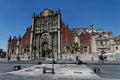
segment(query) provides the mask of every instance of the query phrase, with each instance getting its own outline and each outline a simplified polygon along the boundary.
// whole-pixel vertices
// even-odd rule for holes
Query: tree
[[[74,45],[72,44],[70,44],[70,49],[71,53],[74,53]]]
[[[0,53],[0,57],[3,58],[7,57],[6,56],[6,52],[4,51]]]
[[[82,55],[84,47],[82,44],[80,47],[80,52]]]
[[[78,43],[74,43],[70,45],[71,54],[72,53],[76,53],[77,55],[78,50],[79,52],[80,46],[79,48]]]
[[[74,51],[76,52],[80,49],[78,45],[78,43],[74,43]]]
[[[77,57],[77,53],[80,49],[79,45],[77,44],[79,43],[71,43],[73,44],[68,44],[66,45],[66,49],[70,51],[72,55],[73,54],[76,54]]]

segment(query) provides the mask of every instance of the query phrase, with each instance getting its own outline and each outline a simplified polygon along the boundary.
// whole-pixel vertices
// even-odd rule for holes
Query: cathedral
[[[37,15],[34,13],[32,17],[32,25],[28,28],[27,28],[26,32],[23,36],[22,38],[20,35],[18,39],[16,36],[12,38],[10,37],[8,41],[8,56],[14,57],[26,57],[28,56],[32,58],[30,59],[40,59],[45,57],[47,56],[48,58],[51,53],[52,52],[57,59],[63,58],[62,57],[62,53],[65,53],[65,51],[64,47],[69,43],[73,43],[72,31],[68,29],[68,26],[64,24],[61,18],[61,15],[60,10],[59,10],[55,12],[51,10],[47,9],[43,10],[39,15]],[[30,53],[25,53],[27,51]],[[29,50],[26,49],[29,48]]]
[[[103,42],[100,41],[100,39],[102,36],[103,35],[101,31],[99,30],[98,32],[93,30],[93,25],[90,25],[90,31],[88,31],[88,28],[76,28],[70,29],[68,25],[65,25],[63,21],[62,20],[61,14],[60,10],[56,11],[56,12],[52,10],[46,9],[44,10],[38,14],[36,14],[34,13],[32,17],[32,22],[31,26],[27,28],[25,34],[21,37],[22,36],[16,37],[17,36],[11,37],[11,35],[8,41],[7,56],[11,56],[13,58],[18,58],[16,57],[23,58],[28,58],[36,60],[39,59],[46,59],[46,57],[48,58],[53,57],[56,59],[62,59],[64,54],[70,53],[71,55],[71,51],[69,47],[68,49],[68,45],[70,45],[76,43],[79,48],[78,50],[78,54],[88,53],[89,54],[96,53],[100,53],[101,50],[103,50],[103,48],[99,46],[97,46],[97,44],[102,46]],[[96,34],[99,35],[99,40],[96,40]],[[103,39],[106,40],[105,44],[107,44],[109,40],[107,38]],[[111,47],[107,47],[106,50],[108,50],[109,51]],[[109,36],[111,36],[111,34],[109,31]],[[109,39],[112,39],[112,37],[109,37]],[[97,43],[96,45],[96,41],[98,41]],[[104,34],[108,35],[105,33],[104,33]],[[100,31],[100,36],[99,34]],[[104,48],[105,49],[105,45]]]

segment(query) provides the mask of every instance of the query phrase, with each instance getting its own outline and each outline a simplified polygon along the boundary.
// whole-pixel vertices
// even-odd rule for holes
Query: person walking
[[[11,58],[10,57],[9,55],[7,59],[8,61],[9,62]]]
[[[103,55],[99,55],[99,59],[100,63],[104,63],[104,59]]]

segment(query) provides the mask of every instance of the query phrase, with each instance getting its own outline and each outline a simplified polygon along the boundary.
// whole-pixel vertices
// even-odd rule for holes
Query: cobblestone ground
[[[46,77],[41,77],[43,78],[39,77],[27,76],[20,76],[12,75],[6,74],[8,75],[2,75],[0,76],[0,80],[53,80],[49,77],[50,78]]]
[[[84,79],[70,78],[62,78],[54,79],[51,77],[45,77],[41,76],[43,77],[39,76],[40,77],[36,76],[38,77],[32,76],[19,76],[8,74],[3,74],[5,75],[0,75],[0,80],[100,80],[98,79]]]
[[[5,80],[10,77],[10,78],[15,77],[11,80],[17,80],[15,79],[20,80],[40,80],[38,79],[43,80],[49,80],[47,79],[52,80],[99,80],[100,78],[92,71],[85,65],[68,64],[56,64],[54,65],[55,73],[56,74],[51,74],[48,70],[46,74],[43,74],[43,67],[47,67],[50,68],[51,66],[51,64],[44,64],[40,65],[33,66],[30,68],[31,70],[30,72],[25,70],[30,70],[27,68],[17,71],[8,72],[2,76],[1,77]]]

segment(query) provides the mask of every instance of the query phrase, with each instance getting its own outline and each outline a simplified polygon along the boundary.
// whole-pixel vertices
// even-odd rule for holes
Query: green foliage
[[[0,53],[0,57],[3,58],[7,57],[6,56],[6,52],[4,51]]]
[[[75,52],[79,50],[79,48],[78,43],[73,43]]]
[[[25,52],[23,53],[30,52],[30,46],[28,45],[26,45],[24,51]]]
[[[71,53],[75,53],[79,51],[82,53],[83,53],[83,49],[88,47],[86,46],[88,45],[80,45],[80,48],[78,44],[79,43],[71,43],[73,44],[68,44],[66,45],[66,49],[71,51]]]
[[[71,53],[73,53],[79,51],[80,47],[79,47],[78,43],[71,43],[73,44],[69,44],[65,47],[71,51]]]

